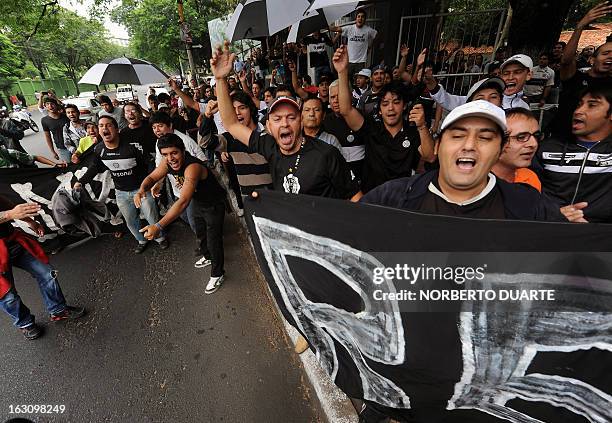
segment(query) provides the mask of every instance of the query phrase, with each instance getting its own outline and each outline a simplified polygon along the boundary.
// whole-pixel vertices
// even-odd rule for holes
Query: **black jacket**
[[[562,206],[585,201],[589,203],[588,207],[584,209],[585,219],[591,222],[612,222],[612,135],[588,149],[577,144],[575,139],[563,140],[556,138],[549,138],[541,143],[536,156],[536,170],[541,180],[543,193],[555,200]]]
[[[547,221],[567,222],[556,205],[531,187],[523,184],[509,183],[497,178],[497,184],[503,199],[505,214],[507,219],[518,220]],[[424,196],[428,191],[429,184],[438,176],[438,171],[434,170],[423,174],[405,178],[395,179],[377,187],[366,194],[360,201],[367,203],[414,211],[418,211]]]

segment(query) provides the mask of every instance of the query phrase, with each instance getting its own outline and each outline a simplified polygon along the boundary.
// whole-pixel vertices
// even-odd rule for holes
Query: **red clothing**
[[[43,263],[48,264],[49,260],[42,248],[37,241],[29,237],[23,232],[19,230],[14,230],[7,238],[0,238],[0,298],[3,298],[7,294],[11,287],[11,282],[4,275],[9,270],[10,260],[8,249],[6,243],[8,241],[13,241],[18,243],[29,253],[34,257]]]

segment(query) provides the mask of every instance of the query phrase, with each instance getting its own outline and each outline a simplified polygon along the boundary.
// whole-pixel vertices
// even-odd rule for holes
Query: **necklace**
[[[301,143],[298,155],[296,159],[295,165],[291,168],[291,166],[288,170],[289,174],[291,174],[296,173],[298,168],[302,152],[304,146],[305,140],[303,139]]]
[[[284,177],[283,182],[283,187],[286,193],[298,194],[300,190],[300,185],[298,177],[294,175],[298,169],[301,156],[305,141],[304,138],[301,143],[300,149],[294,166],[288,169],[288,174]]]

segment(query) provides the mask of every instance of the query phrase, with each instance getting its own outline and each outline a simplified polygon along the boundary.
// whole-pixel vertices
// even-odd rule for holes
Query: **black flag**
[[[476,220],[428,215],[330,199],[265,191],[255,200],[245,201],[248,224],[260,265],[284,317],[305,336],[329,376],[348,396],[362,399],[397,420],[416,422],[607,422],[612,420],[612,254],[612,225]]]

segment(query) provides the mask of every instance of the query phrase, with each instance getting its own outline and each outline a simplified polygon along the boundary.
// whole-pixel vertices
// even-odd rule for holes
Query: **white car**
[[[162,93],[169,94],[168,90],[163,86],[159,85],[152,85],[148,87],[147,94],[151,88],[152,89],[155,90],[155,95],[158,95]]]
[[[81,92],[78,97],[85,98],[89,98],[93,97],[95,98],[99,93],[95,91],[84,91],[86,92]]]
[[[120,102],[124,102],[133,101],[136,97],[136,96],[133,91],[131,86],[121,86],[123,87],[118,87],[116,93],[116,99]]]
[[[76,97],[62,100],[63,105],[69,104],[73,104],[77,106],[80,112],[81,119],[86,120],[93,120],[97,114],[102,108],[99,102],[94,98],[90,98]]]

